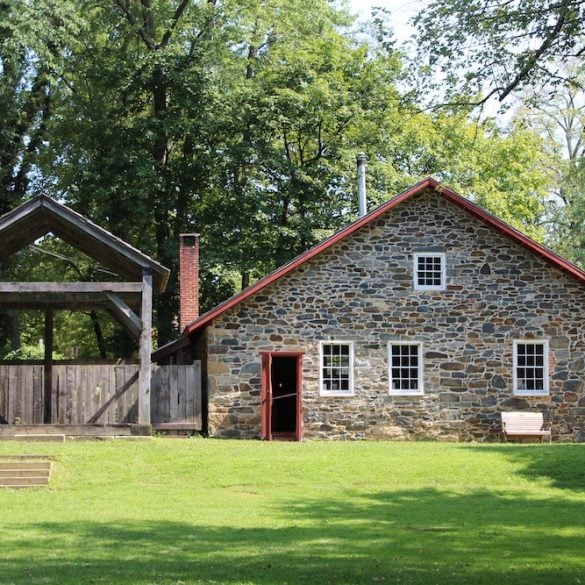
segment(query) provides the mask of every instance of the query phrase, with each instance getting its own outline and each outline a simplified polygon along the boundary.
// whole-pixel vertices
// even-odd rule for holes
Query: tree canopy
[[[585,2],[578,0],[432,0],[414,19],[418,28],[419,61],[425,64],[419,71],[426,77],[426,88],[431,89],[433,97],[446,103],[460,101],[464,98],[473,103],[481,104],[494,97],[501,103],[511,95],[529,86],[544,91],[565,84],[567,80],[575,81],[575,77],[565,68],[568,61],[585,56]]]
[[[554,183],[550,168],[553,157],[544,134],[521,120],[503,129],[492,119],[474,120],[467,106],[424,112],[418,99],[403,87],[407,61],[381,29],[356,32],[354,18],[328,1],[278,0],[268,3],[257,0],[7,0],[0,2],[0,108],[2,211],[40,191],[50,193],[172,269],[168,291],[157,300],[155,320],[159,344],[176,337],[178,233],[195,231],[201,233],[202,305],[206,310],[347,223],[356,216],[355,156],[362,150],[368,155],[368,196],[373,206],[424,176],[433,174],[539,240],[547,237],[548,199]],[[73,344],[85,355],[99,348],[99,355],[134,350],[100,315],[64,316],[72,334],[57,347],[65,355]],[[2,270],[6,273],[90,278],[99,267],[87,265],[59,242],[51,239],[37,244],[47,252],[63,256],[52,269],[38,250],[25,252]],[[435,1],[426,17],[429,32],[434,21],[437,57],[456,59],[455,43],[447,54],[438,50],[450,33],[440,33],[439,6],[455,8],[452,18],[463,18],[464,3]],[[15,322],[5,316],[0,325],[0,344],[13,351]],[[474,92],[488,79],[477,61],[471,61],[470,75],[480,74]],[[20,315],[21,328],[33,331],[34,316]],[[495,9],[492,2],[468,3],[470,10]],[[572,47],[566,41],[565,50],[578,51],[578,40]],[[501,10],[511,10],[515,3],[502,3]],[[581,9],[581,3],[569,2],[572,10]]]

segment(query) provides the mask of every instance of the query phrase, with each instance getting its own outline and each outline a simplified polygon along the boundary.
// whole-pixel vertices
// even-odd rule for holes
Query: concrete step
[[[0,438],[24,435],[63,435],[67,437],[90,437],[117,436],[126,435],[130,436],[145,435],[152,435],[152,427],[149,425],[127,424],[114,424],[106,425],[94,424],[72,425],[46,424],[48,425],[12,425],[0,424]]]
[[[35,477],[49,475],[51,469],[32,469],[28,468],[22,468],[0,469],[0,484],[3,478],[18,477]]]
[[[12,490],[19,489],[42,488],[46,486],[41,485],[27,484],[9,485],[5,486],[0,484],[0,490],[4,489],[8,489]]]
[[[9,469],[0,469],[0,483],[3,478],[18,477],[34,477],[48,475],[50,470],[37,469],[21,468],[13,468]]]
[[[10,436],[4,436],[0,435],[0,441],[15,441],[38,442],[65,442],[65,434],[38,434],[17,434]]]
[[[26,469],[31,470],[50,470],[51,466],[51,461],[30,461],[24,460],[21,462],[16,460],[8,461],[4,461],[0,460],[0,474],[6,470],[12,470],[19,467],[21,463],[23,464]]]
[[[18,477],[0,478],[0,487],[23,486],[43,485],[47,485],[49,481],[49,477],[47,474],[46,476]]]
[[[52,457],[48,455],[32,454],[5,454],[0,456],[0,462],[6,462],[17,461],[47,461],[51,463]]]
[[[48,456],[26,455],[2,455],[0,458],[0,487],[13,488],[18,488],[35,487],[47,485],[50,479],[52,471],[52,464]]]

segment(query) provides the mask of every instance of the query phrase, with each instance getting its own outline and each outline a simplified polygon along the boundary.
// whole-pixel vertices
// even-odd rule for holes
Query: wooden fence
[[[52,423],[73,425],[93,423],[99,424],[137,423],[138,403],[138,364],[55,364],[52,369]],[[200,361],[190,365],[173,365],[163,366],[153,365],[151,389],[151,423],[175,423],[191,425],[201,431],[201,374]],[[0,424],[43,424],[44,369],[42,365],[0,364]]]

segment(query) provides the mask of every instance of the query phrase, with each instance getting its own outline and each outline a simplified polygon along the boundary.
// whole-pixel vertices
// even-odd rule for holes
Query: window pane
[[[516,389],[522,391],[536,391],[541,392],[546,390],[545,373],[545,343],[520,343],[516,345],[516,371],[517,385]]]
[[[443,268],[442,264],[443,260],[443,256],[430,256],[418,256],[416,264],[416,281],[419,286],[440,287],[442,284],[442,278]]]
[[[325,344],[322,344],[321,370],[322,384],[322,391],[341,392],[346,392],[351,393],[351,389],[350,382],[351,378],[350,363],[350,355],[351,349],[350,344],[331,343]]]
[[[391,362],[390,373],[390,386],[392,390],[416,393],[421,388],[419,377],[419,360],[420,345],[416,344],[392,344],[390,347]]]

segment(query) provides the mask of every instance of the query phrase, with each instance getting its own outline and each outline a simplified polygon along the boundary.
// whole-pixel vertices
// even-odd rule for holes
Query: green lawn
[[[56,458],[56,470],[49,488],[28,491],[0,490],[0,584],[201,584],[205,583],[310,584],[503,584],[558,585],[585,583],[585,445],[487,445],[423,443],[280,443],[155,439],[151,442],[93,442],[54,444],[0,443],[0,453],[29,452],[50,453]]]

